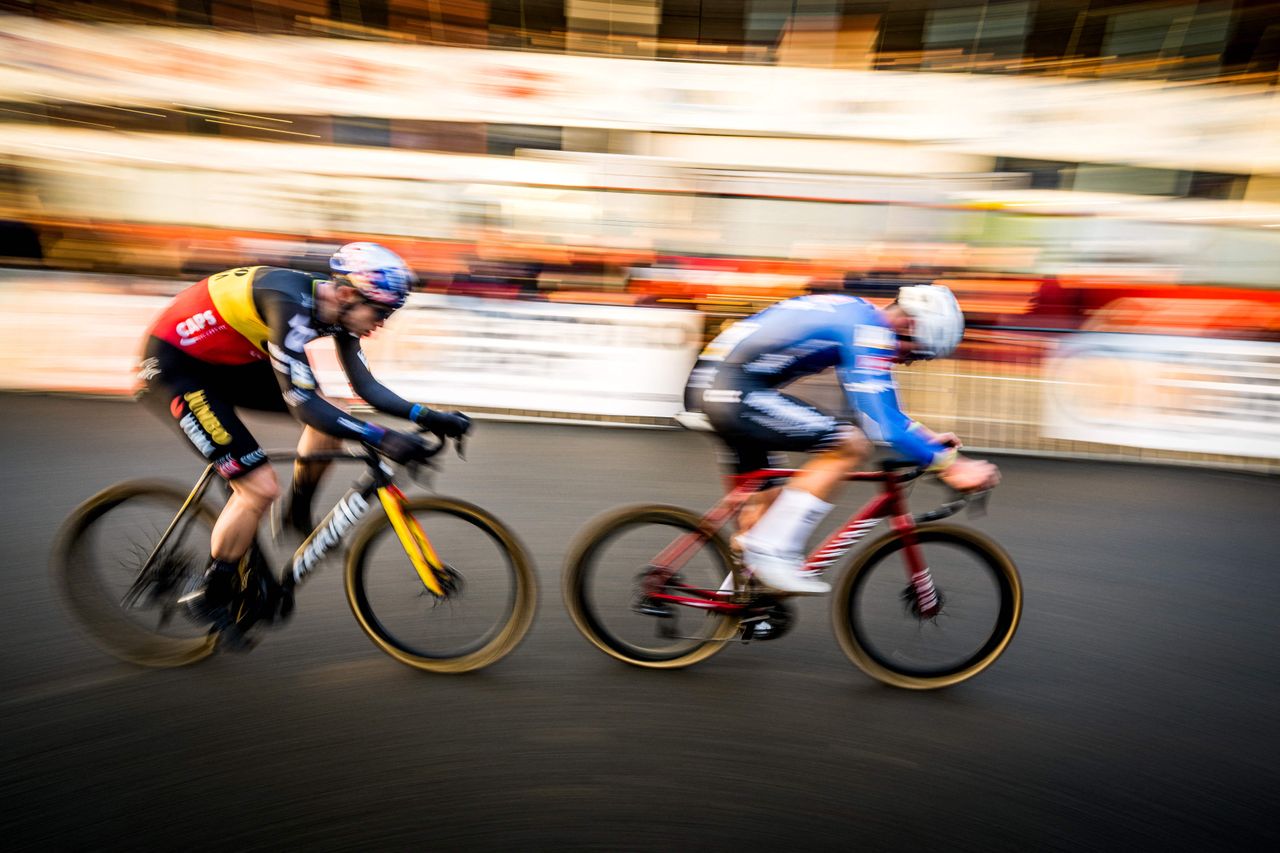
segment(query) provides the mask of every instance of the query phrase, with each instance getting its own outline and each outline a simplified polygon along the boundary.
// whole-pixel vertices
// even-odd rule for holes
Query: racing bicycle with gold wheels
[[[861,550],[831,594],[833,628],[842,650],[865,673],[891,686],[921,690],[951,686],[981,673],[1003,653],[1016,631],[1022,611],[1022,585],[1014,562],[994,540],[969,527],[933,524],[969,505],[979,508],[986,495],[961,495],[929,511],[912,515],[906,503],[910,484],[925,472],[906,462],[888,461],[877,471],[850,473],[847,479],[878,482],[881,490],[807,556],[804,571],[818,577],[832,567],[875,526],[886,520],[889,530]],[[787,596],[771,592],[754,582],[727,537],[730,522],[753,494],[796,473],[789,469],[767,469],[730,477],[727,495],[703,516],[672,505],[626,506],[595,519],[570,549],[563,575],[562,593],[575,626],[593,645],[614,658],[645,668],[680,668],[707,659],[737,639],[745,642],[778,639],[792,627],[794,616]]]
[[[292,614],[294,592],[311,577],[324,559],[346,543],[345,594],[360,627],[381,650],[404,664],[430,672],[459,673],[486,667],[513,651],[527,633],[536,609],[537,589],[532,559],[519,539],[496,517],[474,504],[439,496],[407,497],[396,484],[396,471],[367,445],[362,453],[332,452],[308,457],[363,464],[365,469],[275,576],[256,542],[241,565],[231,607],[234,623],[214,633],[181,600],[198,589],[209,558],[210,534],[218,515],[205,499],[217,472],[210,464],[190,489],[154,480],[127,481],[108,488],[79,506],[64,524],[53,551],[51,570],[70,613],[99,645],[118,658],[145,666],[170,667],[196,663],[222,647],[247,648],[259,641],[263,627],[283,624]],[[448,443],[442,439],[423,450],[420,463],[437,454]],[[271,453],[277,462],[295,459],[295,452]]]

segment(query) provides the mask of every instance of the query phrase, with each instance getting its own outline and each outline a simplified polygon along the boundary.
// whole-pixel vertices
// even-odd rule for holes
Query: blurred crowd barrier
[[[1156,336],[1090,331],[1054,334],[974,330],[957,358],[897,370],[905,409],[935,429],[957,431],[971,448],[1118,459],[1189,462],[1272,472],[1280,471],[1280,343],[1175,335]],[[684,382],[706,335],[702,313],[638,307],[516,302],[481,298],[417,294],[366,347],[372,369],[391,387],[413,398],[507,417],[669,428],[681,406]],[[0,273],[0,389],[123,395],[132,393],[142,337],[178,283],[162,286],[154,280],[9,272]],[[351,399],[330,344],[320,340],[309,350],[325,391],[339,399]],[[798,393],[822,405],[839,408],[840,391],[832,375],[806,380]]]

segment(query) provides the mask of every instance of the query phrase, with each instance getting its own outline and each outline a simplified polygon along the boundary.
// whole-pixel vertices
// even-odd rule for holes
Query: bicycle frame
[[[308,455],[307,460],[364,461],[368,468],[297,548],[284,572],[292,575],[293,585],[300,585],[311,575],[324,556],[338,546],[370,508],[376,496],[425,587],[436,596],[443,598],[445,591],[440,579],[445,576],[444,568],[421,525],[406,510],[407,496],[394,484],[394,471],[371,451],[358,455],[338,451]],[[145,588],[151,567],[168,540],[192,506],[200,501],[214,478],[216,468],[211,464],[205,468],[183,504],[149,555],[124,600],[129,605]],[[291,461],[299,458],[296,452],[270,453],[275,461]]]
[[[936,612],[938,604],[932,581],[912,534],[917,525],[915,518],[908,512],[901,485],[921,475],[918,468],[905,473],[891,469],[880,472],[854,472],[846,475],[846,480],[882,482],[884,491],[871,499],[807,556],[802,572],[818,574],[837,562],[883,518],[888,518],[893,529],[903,534],[906,544],[904,549],[908,579],[915,588],[922,613],[927,616]],[[752,495],[764,488],[770,480],[790,478],[798,472],[794,469],[765,469],[726,478],[728,493],[702,517],[702,532],[685,534],[662,551],[651,563],[654,570],[647,580],[645,594],[651,600],[728,614],[743,614],[754,606],[749,602],[735,601],[736,592],[729,590],[712,590],[676,585],[677,593],[668,592],[671,580],[706,537],[714,536],[734,517]]]

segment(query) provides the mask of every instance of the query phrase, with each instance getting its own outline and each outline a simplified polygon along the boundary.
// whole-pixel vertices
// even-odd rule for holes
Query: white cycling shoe
[[[743,547],[743,560],[757,582],[769,589],[779,592],[798,595],[819,595],[829,593],[831,589],[830,583],[801,574],[805,559],[802,555],[776,552],[759,546],[744,538],[740,540]]]

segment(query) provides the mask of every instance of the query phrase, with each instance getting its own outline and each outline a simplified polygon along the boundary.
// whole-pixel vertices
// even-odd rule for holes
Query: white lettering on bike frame
[[[342,498],[317,529],[299,548],[295,553],[292,568],[295,582],[301,582],[312,571],[327,552],[340,543],[345,534],[355,525],[369,508],[369,504],[360,492],[353,490]]]
[[[823,571],[841,559],[849,549],[861,539],[873,527],[880,522],[880,517],[874,517],[856,522],[843,530],[810,558],[804,567],[806,571]]]

